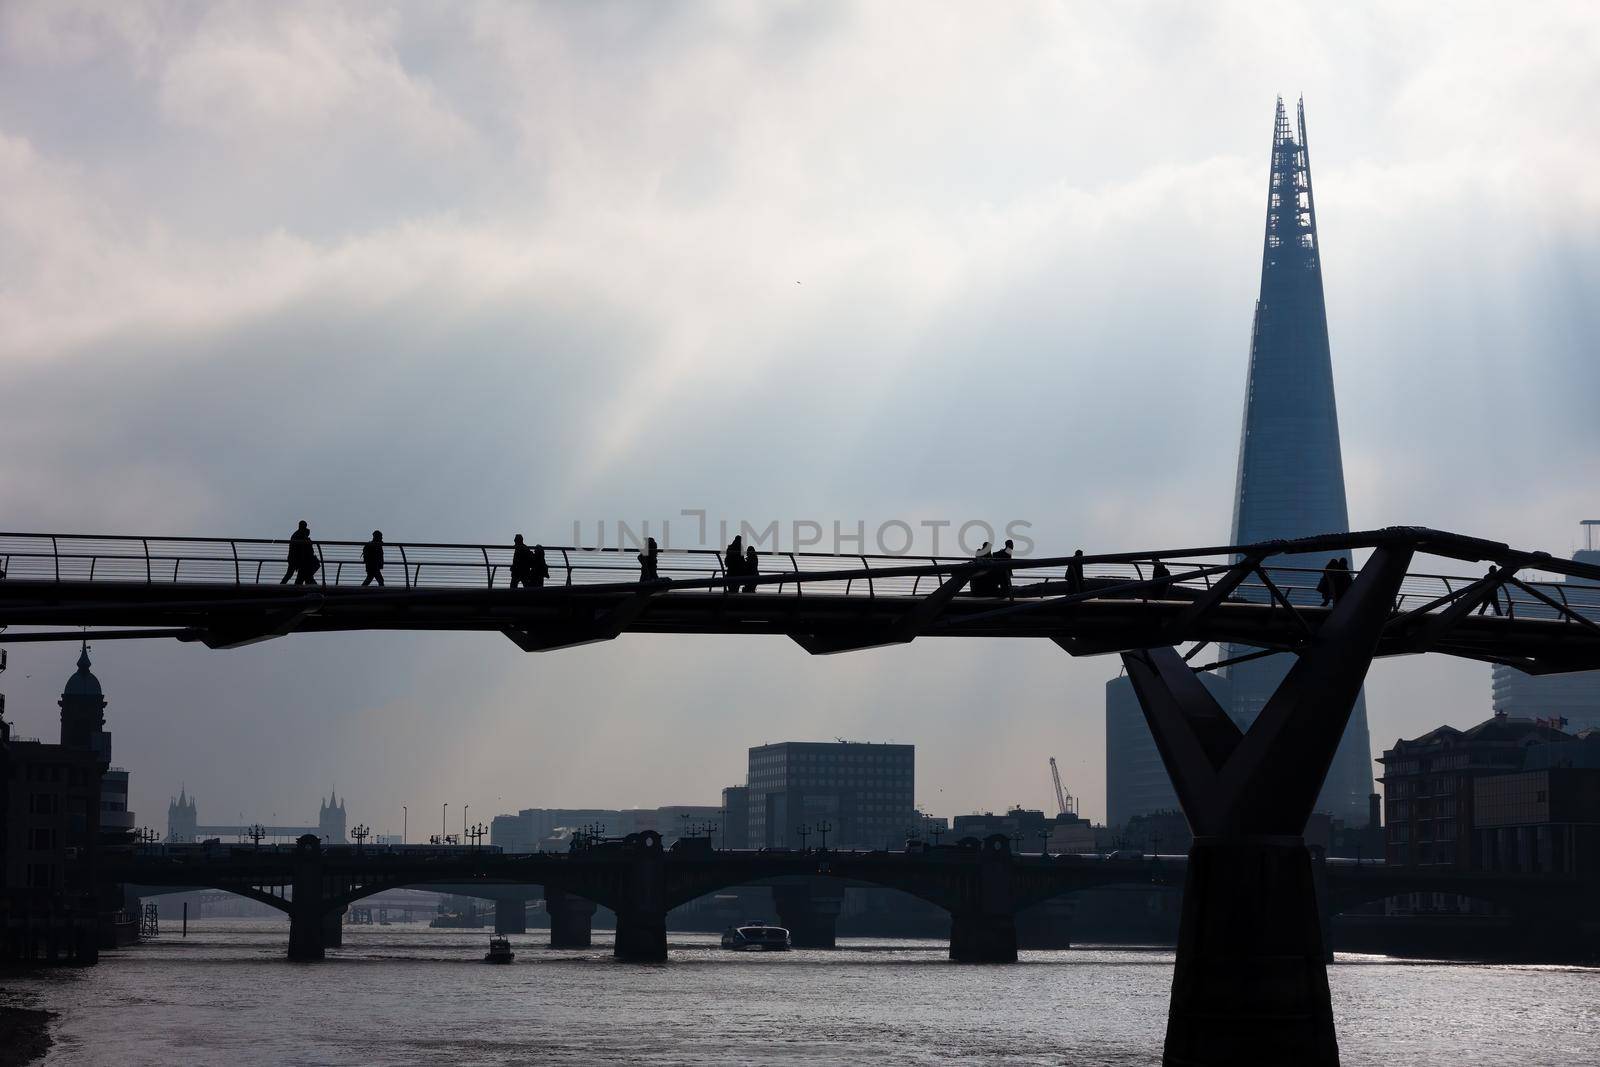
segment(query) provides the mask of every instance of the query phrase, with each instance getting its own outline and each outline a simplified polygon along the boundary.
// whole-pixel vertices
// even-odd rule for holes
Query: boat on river
[[[495,937],[490,940],[489,949],[483,959],[485,963],[508,964],[514,961],[514,953],[511,948],[509,939],[502,937]]]
[[[790,935],[787,928],[759,921],[731,925],[722,935],[721,948],[737,951],[784,951],[790,949]]]

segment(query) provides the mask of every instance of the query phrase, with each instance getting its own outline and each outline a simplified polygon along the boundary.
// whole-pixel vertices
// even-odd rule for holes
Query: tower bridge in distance
[[[1119,654],[1195,837],[1187,865],[1166,1042],[1167,1061],[1338,1063],[1315,867],[1302,836],[1374,657],[1435,652],[1549,674],[1600,668],[1600,587],[1538,581],[1533,571],[1600,581],[1600,566],[1423,528],[1398,528],[1228,546],[1019,560],[926,559],[768,553],[758,574],[728,577],[712,552],[662,552],[656,580],[642,581],[623,554],[559,549],[558,584],[534,589],[509,588],[510,548],[481,545],[396,545],[405,581],[383,589],[359,587],[359,542],[321,542],[322,584],[271,584],[283,549],[269,541],[0,534],[0,626],[105,627],[94,640],[169,637],[224,648],[292,634],[364,629],[477,630],[501,633],[529,652],[609,640],[625,633],[785,635],[814,655],[891,645],[933,636],[1049,639],[1072,655]],[[660,838],[641,837],[595,857],[575,857],[560,869],[530,858],[510,881],[533,882],[584,871],[587,899],[617,900],[619,952],[638,959],[664,945],[664,914],[680,866],[656,861]],[[259,884],[282,887],[291,915],[291,952],[314,957],[319,915],[383,878],[372,862],[325,855],[312,837],[286,859],[236,859],[239,891],[268,900]],[[992,901],[1016,898],[1026,865],[999,868],[986,843],[965,860],[840,858],[836,869],[871,882],[856,865],[923,863],[927,878],[945,877],[954,924],[982,945],[994,935]],[[1293,661],[1245,731],[1239,727],[1195,675],[1276,652],[1293,653]],[[1315,591],[1323,574],[1301,561],[1369,549],[1365,563],[1323,604]],[[1490,568],[1477,578],[1410,568],[1418,555]],[[148,883],[156,873],[140,857],[101,867],[109,879]],[[0,635],[4,641],[81,640],[77,630]],[[1210,644],[1254,650],[1196,666],[1192,661]],[[390,885],[432,880],[416,870],[395,870]],[[203,866],[170,874],[190,885]]]

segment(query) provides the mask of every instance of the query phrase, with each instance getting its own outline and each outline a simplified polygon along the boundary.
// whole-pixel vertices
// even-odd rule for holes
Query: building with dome
[[[5,829],[0,838],[0,957],[27,962],[93,963],[110,915],[90,874],[96,854],[107,841],[131,839],[132,817],[127,811],[127,773],[110,774],[111,735],[104,729],[106,701],[85,645],[60,697],[60,736],[57,744],[12,736],[11,726],[0,719],[0,808]]]

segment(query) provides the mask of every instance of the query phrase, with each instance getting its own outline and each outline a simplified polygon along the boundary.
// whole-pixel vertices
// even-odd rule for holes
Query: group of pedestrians
[[[322,562],[306,520],[301,520],[289,538],[285,573],[279,584],[315,585],[317,572],[322,569]],[[510,571],[510,588],[541,588],[550,574],[543,545],[528,546],[522,534],[516,534],[513,541]],[[386,564],[385,544],[381,530],[374,530],[371,539],[362,546],[361,559],[365,573],[361,586],[385,585],[383,570]]]
[[[1321,606],[1325,607],[1338,602],[1354,583],[1354,576],[1347,557],[1332,557],[1325,566],[1316,590],[1321,597]]]
[[[1012,588],[1012,576],[1010,567],[999,567],[985,570],[972,578],[968,587],[972,595],[1008,597]],[[1014,542],[1008,538],[1000,550],[992,550],[990,542],[985,541],[975,555],[975,559],[981,562],[1002,561],[1013,558],[1014,550]]]
[[[740,591],[741,585],[738,579],[742,578],[749,579],[759,575],[759,554],[754,546],[743,546],[742,535],[736,535],[724,551],[724,569],[726,580],[726,591],[731,594]],[[754,593],[757,585],[747,580],[742,584],[742,591],[746,593]]]

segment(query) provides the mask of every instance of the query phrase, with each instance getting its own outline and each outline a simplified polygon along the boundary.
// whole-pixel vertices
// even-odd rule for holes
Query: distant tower
[[[68,679],[59,702],[61,731],[60,742],[63,746],[94,750],[108,762],[110,757],[110,734],[104,731],[106,702],[100,682],[92,672],[86,642],[78,659],[76,672]]]
[[[179,796],[169,801],[167,842],[186,843],[196,841],[198,834],[197,806],[194,799],[187,797],[185,789],[181,787]]]
[[[1238,467],[1232,539],[1235,544],[1348,531],[1348,519],[1315,214],[1302,99],[1293,127],[1280,97],[1276,109],[1260,291],[1255,310]],[[1354,825],[1366,825],[1374,780],[1364,694],[1358,697],[1316,807]],[[1293,662],[1290,655],[1275,655],[1230,667],[1231,715],[1242,728],[1252,723]],[[1282,557],[1276,566],[1321,568],[1326,557]],[[1308,575],[1293,582],[1302,601],[1316,580]],[[1251,650],[1232,646],[1224,652],[1228,658]]]
[[[347,844],[346,831],[346,814],[343,802],[337,799],[335,793],[331,790],[329,799],[319,805],[318,834],[328,844]]]

